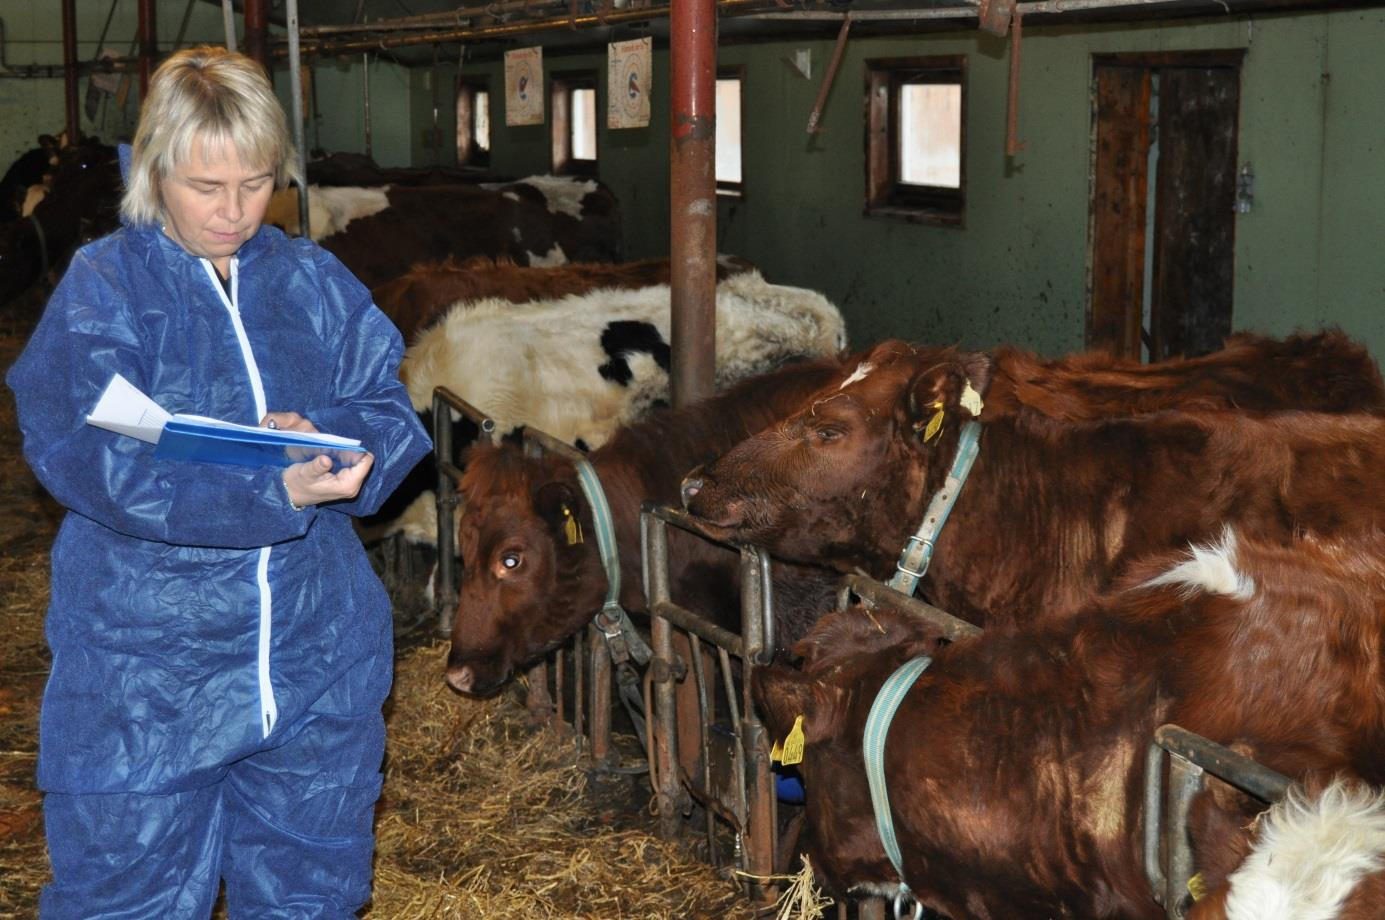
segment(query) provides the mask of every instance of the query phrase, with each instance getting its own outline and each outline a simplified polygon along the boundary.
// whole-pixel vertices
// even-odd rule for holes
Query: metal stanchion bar
[[[1291,784],[1290,779],[1227,748],[1175,725],[1164,725],[1157,729],[1146,758],[1144,861],[1146,874],[1155,897],[1171,920],[1182,917],[1182,901],[1192,875],[1193,859],[1187,828],[1188,815],[1193,799],[1203,787],[1205,774],[1209,773],[1270,805],[1281,799]],[[1162,803],[1163,774],[1162,765],[1165,750],[1171,755],[1168,784],[1169,807],[1166,814]],[[1161,839],[1167,870],[1161,863]]]
[[[693,665],[702,723],[699,727],[704,762],[700,784],[694,776],[683,777],[692,796],[731,827],[736,836],[737,863],[749,876],[767,878],[773,873],[776,829],[774,793],[767,734],[755,713],[751,690],[754,669],[772,658],[774,639],[770,557],[762,548],[728,543],[703,532],[699,521],[677,510],[644,503],[640,524],[644,546],[645,580],[656,638],[676,628],[690,634],[695,651]],[[741,603],[741,634],[736,634],[673,602],[669,597],[667,531],[669,524],[740,553]],[[728,799],[712,788],[709,736],[711,697],[698,643],[704,641],[715,646],[732,728],[733,746],[732,781],[735,789],[723,790]],[[672,737],[676,728],[663,718],[674,709],[659,709],[661,734]],[[742,660],[740,691],[733,679],[731,655]],[[718,854],[714,825],[709,819],[707,830],[710,853]],[[660,774],[667,791],[662,798],[673,801],[676,785]],[[774,893],[774,887],[754,883],[757,895]]]
[[[941,629],[945,638],[953,641],[980,634],[982,629],[940,609],[895,590],[882,583],[861,575],[848,575],[843,577],[839,607],[843,607],[850,591],[868,603],[897,609],[918,617]]]

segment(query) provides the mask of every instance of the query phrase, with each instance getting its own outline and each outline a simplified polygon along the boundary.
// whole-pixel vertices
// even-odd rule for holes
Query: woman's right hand
[[[367,453],[353,466],[344,466],[333,473],[331,457],[323,455],[287,467],[283,474],[283,481],[290,500],[295,506],[304,507],[330,501],[352,499],[357,495],[373,463],[373,454]]]

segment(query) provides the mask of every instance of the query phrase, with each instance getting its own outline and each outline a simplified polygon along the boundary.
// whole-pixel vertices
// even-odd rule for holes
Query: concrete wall
[[[321,118],[307,129],[308,146],[320,145],[331,151],[364,152],[365,142],[361,56],[329,60],[315,63]],[[20,154],[36,145],[38,134],[62,132],[66,119],[62,78],[0,79],[0,171]],[[382,166],[410,165],[410,72],[403,67],[371,59],[372,153]],[[0,17],[5,27],[5,62],[12,68],[30,64],[62,64],[62,7],[54,0],[0,0]],[[81,131],[110,143],[128,140],[136,127],[139,101],[137,73],[123,107],[108,95],[99,105],[94,119],[82,114]],[[111,0],[83,0],[77,3],[78,59],[91,60],[97,55],[99,38],[112,7]],[[225,38],[220,6],[200,1],[193,3],[183,45],[222,44]],[[120,55],[130,54],[137,27],[136,3],[124,0],[116,3],[104,46]],[[186,0],[158,0],[156,12],[160,48],[171,48],[189,6]],[[282,63],[275,71],[276,89],[288,110],[289,76]],[[79,108],[86,98],[87,79],[79,83]],[[243,21],[237,16],[238,35],[243,33]]]
[[[1085,335],[1092,53],[1245,48],[1238,160],[1254,164],[1257,197],[1252,211],[1237,218],[1234,327],[1277,334],[1334,323],[1366,342],[1377,356],[1385,355],[1385,261],[1375,252],[1385,238],[1385,120],[1377,115],[1385,78],[1385,11],[1361,10],[1325,14],[1219,18],[1162,25],[1025,29],[1019,131],[1025,150],[1012,161],[1003,156],[1008,55],[1004,41],[975,33],[890,39],[852,39],[828,102],[822,136],[810,139],[803,130],[832,46],[828,40],[722,47],[718,63],[745,66],[744,199],[721,201],[719,247],[754,260],[774,280],[819,288],[842,307],[855,344],[890,336],[984,347],[1008,341],[1053,354],[1082,349]],[[932,227],[864,216],[863,90],[868,57],[965,53],[969,62],[966,227]],[[639,257],[665,253],[668,227],[667,51],[655,50],[653,122],[647,130],[600,131],[600,171],[622,202],[629,255]],[[504,128],[500,63],[466,68],[490,76],[494,102],[493,166],[517,174],[548,167],[548,128]],[[548,59],[548,71],[588,68],[604,75],[603,53]],[[813,79],[804,81],[785,63],[799,47],[812,49]],[[604,76],[597,101],[605,107]]]

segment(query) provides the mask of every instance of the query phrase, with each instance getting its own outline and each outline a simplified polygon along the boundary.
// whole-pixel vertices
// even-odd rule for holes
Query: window
[[[464,81],[458,83],[456,103],[456,136],[458,165],[484,168],[489,166],[490,156],[490,118],[488,85],[483,81]]]
[[[961,225],[965,195],[965,60],[964,56],[867,60],[867,212],[934,223]]]
[[[743,69],[720,71],[716,83],[716,152],[715,175],[718,195],[740,196],[742,192],[742,107]]]
[[[596,76],[588,74],[555,74],[552,83],[552,164],[555,174],[597,175],[597,117]]]

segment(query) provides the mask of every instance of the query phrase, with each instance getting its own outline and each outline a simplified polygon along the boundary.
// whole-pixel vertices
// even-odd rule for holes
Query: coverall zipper
[[[264,738],[271,733],[278,716],[271,679],[269,658],[272,621],[272,595],[268,578],[268,567],[271,548],[267,546],[258,549],[257,580],[260,600],[257,670],[260,699],[260,719]],[[262,380],[238,309],[238,257],[232,257],[230,264],[230,297],[226,293],[211,262],[206,259],[200,259],[213,286],[227,310],[237,336],[245,366],[250,379],[256,410],[256,420],[262,419],[267,412]]]

